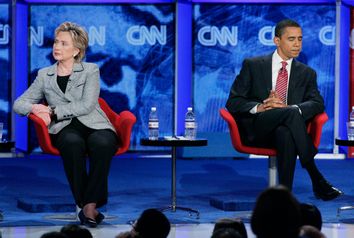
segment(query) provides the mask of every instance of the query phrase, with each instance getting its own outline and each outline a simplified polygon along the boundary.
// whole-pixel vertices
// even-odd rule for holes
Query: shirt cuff
[[[252,108],[249,112],[252,114],[256,114],[257,112],[257,108],[259,104],[260,106],[260,103],[258,104]]]
[[[302,112],[299,106],[297,105],[290,105],[290,107],[296,107],[299,111],[299,112],[302,116]]]

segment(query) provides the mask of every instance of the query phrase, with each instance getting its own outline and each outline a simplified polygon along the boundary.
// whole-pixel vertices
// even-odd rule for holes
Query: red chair
[[[102,109],[106,114],[116,131],[121,143],[120,147],[116,151],[115,155],[120,155],[127,151],[129,148],[132,128],[136,121],[136,117],[131,112],[127,111],[123,111],[118,114],[113,111],[109,106],[104,99],[100,98],[99,97],[98,101]],[[31,113],[28,117],[33,121],[40,148],[41,148],[44,153],[55,155],[60,155],[58,150],[52,145],[48,129],[43,120],[35,115]],[[79,209],[77,206],[75,215],[62,215],[50,216],[49,219],[64,220],[66,221],[77,220],[77,216]],[[106,215],[106,219],[108,218]]]
[[[117,150],[115,155],[119,155],[125,152],[129,149],[131,132],[132,128],[136,121],[136,117],[132,113],[128,111],[124,111],[119,114],[115,113],[109,106],[104,99],[100,98],[98,100],[101,108],[106,114],[110,121],[114,127],[120,139],[122,144]],[[29,118],[33,121],[37,136],[40,147],[44,153],[55,155],[59,155],[59,151],[52,145],[51,141],[47,127],[42,119],[33,114],[29,114]]]
[[[239,152],[243,153],[269,156],[269,166],[268,164],[269,172],[269,186],[273,186],[277,184],[277,180],[276,155],[276,151],[275,149],[256,147],[248,146],[242,143],[237,124],[233,117],[225,108],[219,110],[221,116],[227,123],[229,128],[231,140],[234,148]],[[325,123],[328,119],[328,115],[324,112],[317,115],[308,123],[307,127],[307,131],[310,135],[313,141],[316,148],[319,146],[322,132],[322,128]]]

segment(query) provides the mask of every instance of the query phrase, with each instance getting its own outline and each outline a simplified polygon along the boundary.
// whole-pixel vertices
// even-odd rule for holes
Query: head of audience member
[[[141,238],[165,238],[168,236],[171,227],[168,218],[160,211],[156,209],[147,209],[142,212],[142,213],[138,219],[133,226],[133,229],[136,234]]]
[[[39,238],[69,238],[66,235],[60,232],[56,231],[52,231],[50,232],[45,233]]]
[[[322,218],[321,213],[317,207],[315,205],[306,203],[301,203],[300,206],[302,222],[302,225],[310,225],[317,228],[320,232],[321,231],[322,225]]]
[[[251,227],[254,234],[259,238],[297,238],[299,234],[301,223],[301,219],[300,206],[298,201],[286,187],[282,186],[278,186],[269,188],[262,192],[257,199],[256,204],[251,219]]]
[[[115,235],[115,238],[134,238],[137,236],[133,233],[135,232],[130,231],[127,231],[119,233],[116,237]]]
[[[69,238],[93,238],[93,237],[89,230],[85,228],[78,226],[80,225],[73,224],[70,224],[63,226],[60,232],[64,234]]]
[[[242,238],[242,237],[238,231],[232,228],[222,228],[215,230],[212,235],[211,238]]]
[[[248,238],[247,233],[245,225],[241,219],[225,218],[221,218],[223,219],[220,219],[216,222],[214,227],[213,234],[218,230],[228,228],[236,230],[239,234],[240,234],[241,238]]]
[[[319,230],[315,227],[310,225],[305,225],[301,227],[300,232],[300,237],[303,238],[326,238],[326,236]]]
[[[116,238],[165,238],[168,236],[170,229],[170,223],[166,216],[163,213],[156,209],[145,209],[141,214],[138,219],[134,222],[133,227],[131,231],[122,232],[117,235]]]

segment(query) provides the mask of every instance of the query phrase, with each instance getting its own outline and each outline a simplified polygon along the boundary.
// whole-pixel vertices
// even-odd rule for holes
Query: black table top
[[[194,140],[177,139],[169,140],[164,138],[160,138],[157,140],[150,140],[147,138],[143,138],[140,140],[140,144],[146,146],[159,146],[182,147],[204,146],[208,145],[207,144],[207,139],[198,138]]]
[[[0,152],[10,152],[12,148],[16,147],[15,146],[15,142],[11,141],[0,141]]]
[[[335,143],[336,145],[345,146],[354,146],[354,140],[350,140],[346,139],[337,138],[335,139]]]

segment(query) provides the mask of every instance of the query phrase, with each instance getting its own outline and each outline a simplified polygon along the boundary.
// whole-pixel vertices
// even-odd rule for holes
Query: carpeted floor
[[[177,205],[197,209],[200,213],[199,220],[184,211],[166,212],[172,223],[209,223],[223,217],[240,217],[247,221],[254,203],[259,193],[267,187],[267,159],[205,159],[201,158],[190,160],[177,160]],[[4,221],[0,222],[0,226],[7,226],[64,225],[67,221],[56,221],[45,219],[48,215],[66,212],[73,212],[75,208],[64,173],[60,158],[41,155],[32,155],[25,158],[0,158],[0,208],[4,215]],[[127,154],[122,157],[113,158],[109,180],[109,203],[102,209],[106,214],[117,216],[105,222],[109,224],[125,224],[129,221],[136,219],[142,210],[152,207],[163,207],[171,203],[171,158],[163,158],[145,157],[135,154]],[[341,222],[354,223],[354,211],[343,211],[340,217],[336,217],[338,207],[354,204],[354,160],[317,160],[318,166],[325,176],[330,182],[344,191],[345,195],[333,201],[325,202],[315,199],[313,195],[310,181],[306,171],[302,169],[298,163],[295,175],[294,188],[294,195],[302,202],[312,203],[318,206],[323,215],[323,221],[332,223]]]

